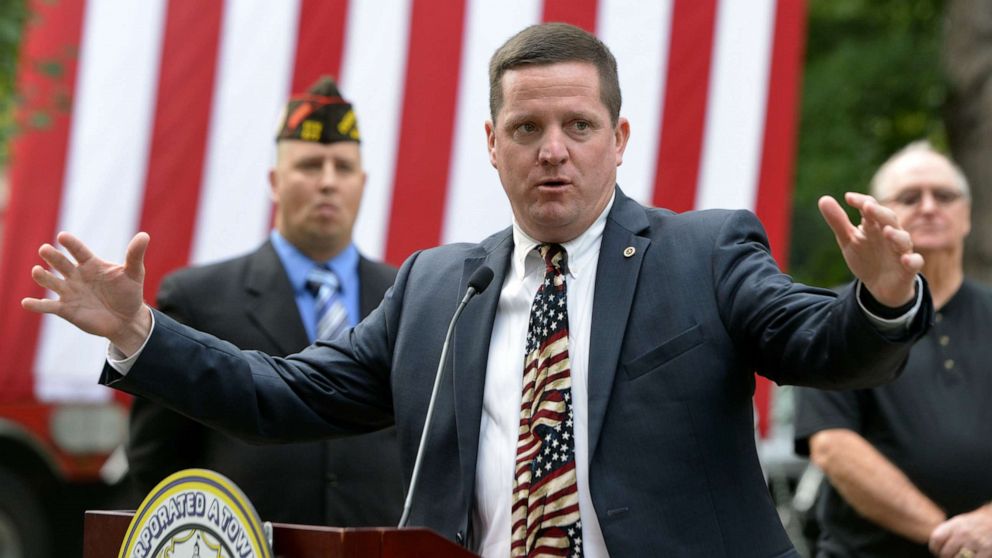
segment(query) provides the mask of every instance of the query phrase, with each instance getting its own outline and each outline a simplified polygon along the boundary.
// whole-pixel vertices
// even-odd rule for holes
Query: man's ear
[[[485,123],[485,129],[487,140],[487,147],[489,154],[490,162],[493,167],[497,169],[495,150],[496,135],[494,125],[492,121],[487,119]]]
[[[616,165],[620,166],[623,160],[623,156],[630,134],[630,125],[628,119],[620,116],[615,130],[616,152]]]
[[[269,193],[269,197],[271,201],[276,202],[277,177],[275,168],[270,168],[268,174],[268,180],[270,188]]]

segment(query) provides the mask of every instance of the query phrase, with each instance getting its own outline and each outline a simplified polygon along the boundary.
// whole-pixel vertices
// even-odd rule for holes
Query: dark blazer
[[[396,525],[404,502],[395,428],[352,438],[273,446],[251,445],[209,428],[143,398],[134,399],[127,450],[131,477],[140,499],[169,473],[196,466],[215,470],[231,478],[247,494],[264,520],[342,526]],[[179,321],[242,347],[280,356],[296,352],[309,344],[285,270],[272,245],[268,241],[253,253],[217,264],[183,269],[164,278],[157,297],[158,309]],[[363,317],[376,307],[395,278],[396,268],[362,258],[359,262],[360,308]]]
[[[774,265],[761,224],[750,212],[717,210],[680,214],[643,207],[618,191],[602,237],[593,305],[588,387],[589,489],[611,556],[712,556],[757,557],[796,556],[777,515],[761,473],[754,443],[752,400],[755,370],[777,382],[838,388],[877,384],[895,378],[914,339],[925,331],[933,312],[928,297],[906,336],[897,342],[882,336],[861,311],[854,296],[795,284]],[[135,366],[123,378],[107,365],[102,381],[121,389],[166,400],[186,413],[245,437],[267,439],[332,436],[396,423],[408,483],[432,387],[432,378],[448,322],[474,270],[489,265],[497,278],[505,278],[513,245],[511,230],[505,230],[477,244],[450,245],[417,253],[407,260],[381,306],[343,339],[317,345],[284,360],[244,351],[156,315],[157,324]],[[499,280],[468,305],[455,331],[449,371],[441,388],[411,524],[427,526],[456,541],[471,544],[471,513],[489,341],[500,293]],[[182,383],[174,379],[180,367],[161,358],[178,354],[185,372]]]

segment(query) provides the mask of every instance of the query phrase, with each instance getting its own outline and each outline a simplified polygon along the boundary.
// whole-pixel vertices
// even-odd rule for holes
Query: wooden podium
[[[475,555],[428,529],[418,528],[339,528],[273,523],[273,557],[278,558],[312,558],[316,557],[337,558],[409,558],[427,556],[436,557],[467,558]],[[84,522],[83,558],[117,558],[122,541],[133,516],[133,512],[121,511],[86,511]]]

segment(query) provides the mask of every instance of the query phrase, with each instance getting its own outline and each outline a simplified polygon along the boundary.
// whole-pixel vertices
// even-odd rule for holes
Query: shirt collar
[[[277,254],[282,262],[294,291],[298,292],[306,289],[307,274],[314,266],[323,266],[333,270],[341,281],[343,287],[358,265],[359,256],[355,244],[350,244],[336,256],[330,260],[322,262],[316,262],[304,254],[277,231],[273,229],[270,234],[270,239]]]
[[[575,278],[590,264],[590,260],[598,254],[598,249],[605,226],[606,219],[614,203],[616,194],[615,189],[609,202],[594,222],[579,236],[562,244],[567,254],[567,274]],[[512,272],[517,279],[521,279],[527,275],[543,268],[543,264],[534,249],[541,243],[526,234],[514,218],[512,227],[514,246],[512,257]]]

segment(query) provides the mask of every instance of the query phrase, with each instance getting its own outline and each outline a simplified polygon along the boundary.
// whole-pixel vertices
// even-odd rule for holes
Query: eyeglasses
[[[937,205],[944,206],[948,206],[964,197],[964,193],[959,190],[948,188],[933,188],[929,189],[917,188],[912,188],[903,191],[895,196],[885,199],[886,202],[908,207],[916,206],[922,202],[924,194],[929,193]]]

